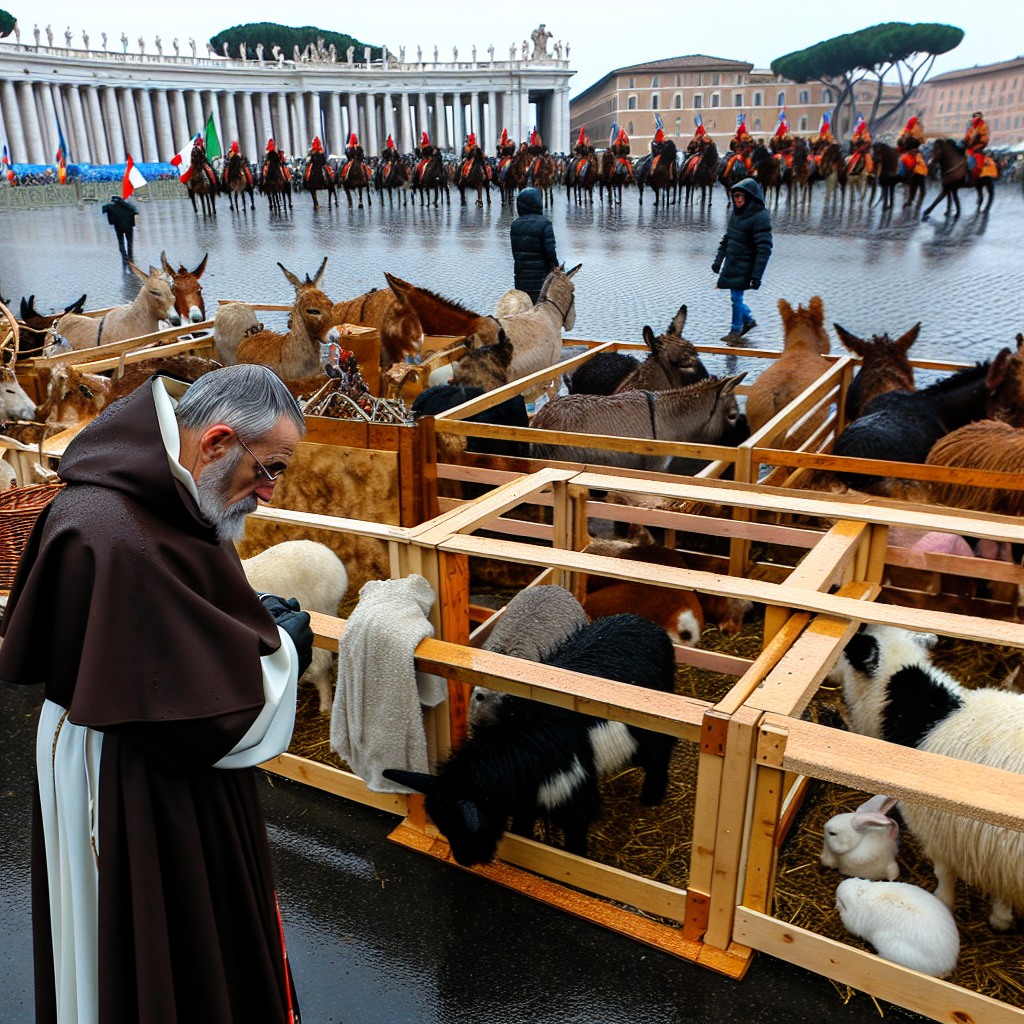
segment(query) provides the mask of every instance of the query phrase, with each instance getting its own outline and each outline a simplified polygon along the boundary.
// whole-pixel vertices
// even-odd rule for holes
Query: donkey
[[[488,392],[509,383],[509,371],[514,355],[514,350],[504,331],[499,329],[498,341],[494,344],[477,348],[463,355],[453,367],[451,383],[459,386],[478,387]]]
[[[20,336],[19,357],[24,358],[33,355],[38,355],[49,342],[49,329],[62,314],[40,314],[34,307],[34,294],[27,299],[21,297],[19,322],[21,329]],[[79,299],[64,308],[63,313],[83,313],[87,295],[83,294]]]
[[[1013,353],[1009,348],[1002,349],[993,360],[986,384],[989,392],[989,397],[986,407],[986,417],[997,419],[1017,428],[1024,427],[1024,334],[1018,332],[1016,336],[1017,348]]]
[[[335,324],[332,301],[320,290],[327,261],[326,256],[313,279],[307,275],[304,282],[278,262],[282,272],[295,289],[296,298],[289,319],[290,330],[285,334],[265,330],[245,337],[238,345],[236,355],[238,363],[256,363],[268,366],[284,380],[293,380],[312,375],[322,368],[321,345],[336,341],[341,337]]]
[[[890,391],[912,392],[916,390],[913,368],[909,360],[907,353],[916,340],[921,326],[920,322],[894,341],[886,333],[881,336],[873,335],[870,342],[853,335],[836,322],[832,325],[845,347],[861,358],[862,362],[848,390],[844,412],[847,423],[857,419],[864,411],[868,404],[880,395]]]
[[[926,221],[934,208],[944,197],[947,201],[946,216],[950,216],[954,203],[957,217],[962,213],[958,193],[959,189],[972,187],[976,190],[978,202],[977,212],[981,213],[986,189],[989,197],[985,212],[991,208],[994,196],[994,182],[998,174],[998,168],[992,158],[986,156],[981,176],[976,178],[970,173],[966,155],[956,143],[949,139],[939,138],[933,143],[929,169],[933,170],[938,166],[942,192],[922,214],[922,221]]]
[[[34,403],[18,382],[15,372],[10,365],[0,363],[0,422],[11,420],[32,420],[36,414],[36,407]]]
[[[531,423],[534,428],[642,439],[715,444],[739,421],[740,413],[734,391],[746,374],[726,378],[709,377],[687,387],[663,392],[631,391],[610,396],[568,395],[544,406]],[[532,443],[531,457],[660,472],[667,471],[672,456],[655,455]]]
[[[561,329],[571,330],[575,324],[575,306],[573,278],[583,264],[579,264],[567,273],[560,267],[554,268],[544,281],[536,305],[525,311],[502,318],[499,322],[513,344],[514,356],[509,371],[509,381],[514,381],[552,365],[559,360],[563,346]]]
[[[824,327],[823,303],[819,296],[813,296],[805,310],[801,304],[795,312],[787,300],[779,299],[778,306],[784,327],[784,350],[782,356],[763,371],[753,385],[747,399],[746,414],[752,432],[756,432],[830,368],[830,363],[822,357],[829,352],[830,342]],[[811,418],[790,429],[778,445],[783,448],[794,449],[803,444],[824,421],[827,409],[822,409]]]
[[[173,293],[161,270],[151,266],[146,273],[133,264],[129,264],[132,272],[144,282],[132,304],[115,307],[100,318],[71,313],[63,315],[51,329],[57,336],[66,340],[74,350],[138,337],[156,332],[162,320],[179,327],[181,319],[175,308]]]
[[[181,263],[177,272],[173,270],[166,256],[166,251],[161,251],[161,262],[164,273],[172,280],[175,308],[180,316],[194,323],[199,323],[205,320],[205,307],[200,280],[205,270],[208,256],[207,252],[194,271],[189,272]]]

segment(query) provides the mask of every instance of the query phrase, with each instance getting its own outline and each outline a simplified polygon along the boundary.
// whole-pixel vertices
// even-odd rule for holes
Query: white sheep
[[[522,290],[510,289],[501,295],[495,305],[493,314],[497,319],[523,312],[532,308],[534,304],[528,293]]]
[[[1024,774],[1024,695],[991,688],[969,690],[930,662],[928,651],[937,638],[929,634],[917,634],[886,626],[868,625],[851,638],[832,676],[842,683],[851,726],[855,732],[963,760]],[[901,800],[899,811],[932,865],[939,883],[935,895],[948,907],[953,908],[957,876],[992,898],[992,907],[988,921],[993,930],[1004,931],[1013,926],[1013,911],[1024,912],[1024,833]]]
[[[348,587],[348,578],[344,564],[329,547],[309,540],[296,540],[277,544],[241,562],[249,583],[258,592],[271,593],[284,598],[296,598],[303,610],[335,616]],[[334,676],[332,652],[314,647],[312,661],[302,679],[314,684],[320,696],[320,714],[329,714],[333,699],[332,683]]]
[[[484,650],[536,662],[543,662],[576,631],[590,623],[586,613],[570,592],[559,586],[536,586],[522,591],[511,600],[482,646]],[[493,721],[498,705],[506,695],[502,692],[475,685],[471,695],[469,711],[469,725],[471,730],[481,723]]]
[[[262,330],[263,326],[258,320],[255,312],[252,307],[244,303],[226,303],[218,307],[214,317],[214,336],[218,360],[224,365],[233,365],[238,362],[236,354],[239,343],[246,337]]]
[[[941,978],[950,975],[956,967],[960,946],[959,934],[950,910],[932,894],[916,886],[905,883],[848,878],[839,884],[836,894],[836,905],[844,925],[851,933],[871,943],[880,957],[928,975]]]

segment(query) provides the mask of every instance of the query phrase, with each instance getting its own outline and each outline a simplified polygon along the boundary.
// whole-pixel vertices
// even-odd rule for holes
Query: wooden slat
[[[358,520],[348,519],[336,516],[302,512],[267,506],[261,506],[248,515],[249,519],[280,524],[301,526],[373,538],[407,545],[410,541],[409,531],[407,528]]]
[[[408,815],[408,798],[403,794],[376,793],[368,789],[364,781],[354,774],[296,755],[285,753],[259,765],[264,770],[311,786],[377,809],[404,816]]]
[[[785,923],[751,909],[741,907],[736,910],[735,935],[738,940],[786,961],[947,1024],[1023,1024],[1024,1011],[942,980],[929,977],[866,952]]]
[[[215,344],[212,335],[199,340],[189,340],[131,351],[127,354],[88,361],[80,360],[75,364],[81,372],[96,373],[118,368],[122,363],[126,366],[156,358],[168,358],[175,355],[200,350],[213,351]]]
[[[1024,567],[1010,563],[973,557],[918,551],[903,547],[894,547],[890,545],[885,548],[885,564],[912,568],[974,578],[1001,581],[1024,585]]]
[[[189,323],[133,338],[46,357],[34,357],[19,363],[19,370],[32,371],[52,367],[59,364],[74,365],[120,355],[133,349],[154,346],[161,346],[164,341],[184,335],[212,331],[214,321],[208,320],[195,324]],[[211,336],[203,341],[212,340]]]

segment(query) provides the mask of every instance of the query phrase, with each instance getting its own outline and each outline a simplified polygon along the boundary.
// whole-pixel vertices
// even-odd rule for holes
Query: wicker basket
[[[0,493],[0,592],[8,591],[12,588],[20,559],[39,514],[53,499],[63,486],[60,482],[13,488]]]

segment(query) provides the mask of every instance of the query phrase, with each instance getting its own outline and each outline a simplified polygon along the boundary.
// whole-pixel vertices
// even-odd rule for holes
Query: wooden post
[[[470,629],[469,606],[469,569],[467,556],[439,552],[439,601],[441,606],[442,640],[468,647]],[[468,736],[468,711],[471,686],[450,678],[448,682],[448,693],[450,740],[452,747],[459,748]]]
[[[590,541],[588,513],[589,489],[572,484],[568,484],[568,496],[572,506],[571,545],[573,550],[582,551]],[[587,574],[572,572],[569,578],[570,590],[580,603],[585,602]]]
[[[735,536],[730,540],[729,576],[745,577],[749,566],[750,541]],[[751,483],[752,462],[751,449],[741,444],[737,449],[734,473],[736,482]],[[733,506],[733,521],[750,521],[749,509]]]

